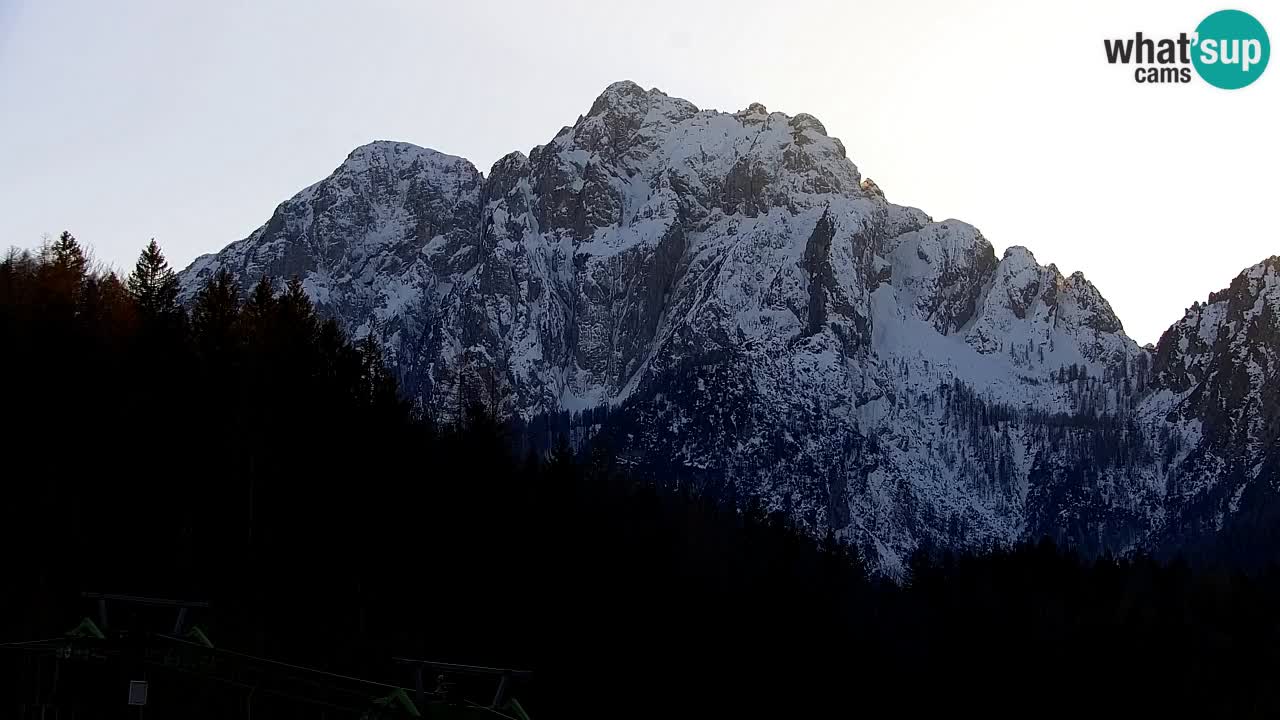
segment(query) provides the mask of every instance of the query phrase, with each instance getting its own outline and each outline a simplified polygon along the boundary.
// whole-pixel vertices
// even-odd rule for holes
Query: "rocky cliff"
[[[282,203],[265,226],[216,254],[199,258],[181,276],[188,299],[217,268],[229,268],[246,288],[262,277],[300,277],[313,301],[357,336],[373,332],[386,347],[408,393],[442,416],[455,412],[458,397],[478,398],[523,421],[605,405],[615,408],[602,432],[637,471],[787,512],[816,533],[831,529],[893,574],[920,543],[970,548],[1048,534],[1088,551],[1174,548],[1207,542],[1250,506],[1269,504],[1277,474],[1280,260],[1273,258],[1247,270],[1169,330],[1154,349],[1136,346],[1100,292],[1079,272],[1066,276],[1019,246],[998,257],[977,228],[957,220],[936,221],[918,209],[892,204],[815,117],[770,112],[760,104],[726,114],[623,81],[607,87],[584,116],[544,145],[500,159],[485,177],[466,160],[402,143],[378,142],[356,149],[332,175]]]

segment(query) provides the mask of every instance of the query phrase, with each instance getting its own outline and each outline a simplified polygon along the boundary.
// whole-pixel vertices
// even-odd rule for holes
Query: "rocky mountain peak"
[[[1184,316],[1161,336],[1156,348],[1155,365],[1158,382],[1176,392],[1187,392],[1212,379],[1219,380],[1234,377],[1235,373],[1225,372],[1229,366],[1240,365],[1248,370],[1249,385],[1275,382],[1280,344],[1280,256],[1273,256],[1241,272],[1225,290],[1211,293],[1206,303],[1195,303],[1185,311]]]
[[[1098,289],[1079,272],[1066,276],[1017,244],[998,255],[974,225],[890,203],[815,116],[769,112],[758,102],[737,113],[716,112],[629,81],[606,87],[586,114],[543,145],[498,159],[486,179],[465,159],[403,143],[377,142],[355,149],[333,174],[282,203],[265,225],[220,252],[199,258],[180,276],[185,300],[219,267],[232,271],[246,289],[265,273],[281,283],[296,274],[322,313],[336,317],[352,336],[375,335],[386,348],[407,394],[447,420],[466,397],[549,434],[551,419],[604,405],[613,409],[610,422],[574,430],[576,439],[603,432],[639,474],[759,500],[817,533],[831,528],[891,574],[921,541],[956,547],[987,546],[1045,532],[1095,550],[1161,546],[1171,528],[1231,516],[1231,494],[1265,474],[1264,448],[1274,446],[1280,422],[1258,408],[1276,407],[1280,304],[1280,258],[1253,267],[1169,329],[1153,352],[1135,345]]]
[[[1124,334],[1123,325],[1109,303],[1097,288],[1087,279],[1082,271],[1075,271],[1061,286],[1062,291],[1069,297],[1080,314],[1081,325],[1100,333]]]
[[[642,114],[646,110],[652,95],[635,82],[623,80],[611,84],[595,99],[586,117],[593,117],[611,113],[616,114]],[[655,89],[652,94],[656,95],[663,95]]]

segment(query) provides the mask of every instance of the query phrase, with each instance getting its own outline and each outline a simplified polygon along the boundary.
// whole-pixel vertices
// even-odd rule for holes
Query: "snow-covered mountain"
[[[486,177],[466,160],[403,143],[378,142],[356,149],[333,174],[281,204],[269,221],[245,239],[195,261],[180,278],[188,300],[217,268],[229,268],[247,289],[265,274],[281,280],[297,275],[321,311],[337,317],[356,336],[374,332],[400,371],[404,390],[444,416],[456,411],[459,397],[479,398],[524,421],[606,405],[615,408],[602,432],[637,472],[707,488],[788,513],[817,533],[832,528],[892,574],[921,542],[969,548],[1048,534],[1087,550],[1173,547],[1210,541],[1252,506],[1270,506],[1277,477],[1277,437],[1280,433],[1280,257],[1253,266],[1170,329],[1155,349],[1136,346],[1100,292],[1080,273],[1066,276],[1019,246],[998,257],[976,227],[890,203],[814,116],[771,113],[758,103],[734,114],[700,109],[689,102],[622,81],[606,88],[587,113],[542,146],[499,159]]]

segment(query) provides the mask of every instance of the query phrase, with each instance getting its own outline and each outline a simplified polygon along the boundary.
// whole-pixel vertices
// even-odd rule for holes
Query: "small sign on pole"
[[[133,680],[129,682],[128,704],[135,706],[145,706],[147,702],[148,688],[148,682],[144,680]]]

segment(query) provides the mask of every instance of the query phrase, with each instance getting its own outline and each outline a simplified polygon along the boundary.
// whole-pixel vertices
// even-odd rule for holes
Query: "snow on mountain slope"
[[[392,361],[400,363],[408,378],[416,374],[420,343],[457,343],[452,326],[440,325],[432,315],[475,266],[479,255],[475,233],[483,183],[483,176],[466,160],[403,143],[374,142],[354,150],[333,174],[282,203],[264,226],[217,254],[199,257],[181,274],[182,294],[186,300],[220,267],[232,271],[246,291],[264,275],[274,278],[279,289],[292,276],[302,277],[307,294],[325,312],[339,318],[357,337],[373,330],[384,341]]]
[[[1268,536],[1277,519],[1260,511],[1274,512],[1280,498],[1280,256],[1274,256],[1240,273],[1227,289],[1211,294],[1206,304],[1197,303],[1161,337],[1155,352],[1155,390],[1136,410],[1152,435],[1160,434],[1164,442],[1164,472],[1171,515],[1162,535],[1166,545],[1209,541],[1227,526],[1235,536]]]
[[[832,529],[894,573],[920,543],[972,548],[1047,533],[1092,550],[1176,543],[1168,529],[1202,521],[1202,511],[1178,498],[1221,486],[1224,453],[1247,465],[1275,435],[1275,267],[1264,263],[1175,326],[1153,355],[1130,340],[1107,302],[1080,272],[1066,277],[1019,246],[999,257],[974,226],[889,203],[815,117],[768,112],[762,104],[725,114],[622,81],[607,87],[584,116],[541,146],[499,159],[486,178],[464,160],[401,143],[375,143],[356,149],[331,176],[284,202],[265,226],[215,255],[201,257],[181,275],[186,299],[218,268],[229,268],[246,288],[264,274],[282,280],[297,274],[315,303],[357,336],[372,332],[386,344],[407,392],[445,417],[456,411],[458,397],[477,398],[527,421],[608,404],[617,410],[605,429],[636,471],[786,512],[815,532]]]

